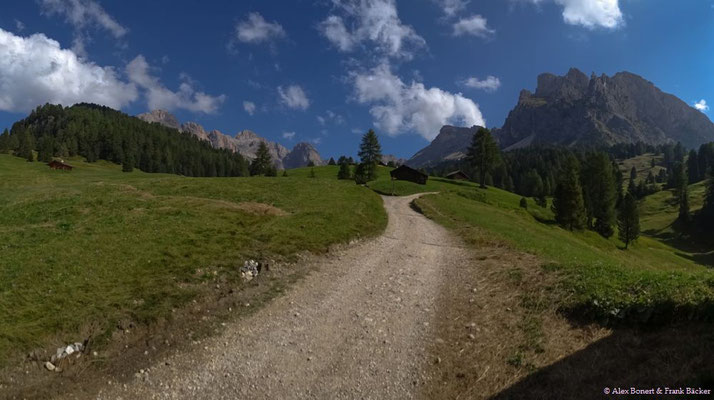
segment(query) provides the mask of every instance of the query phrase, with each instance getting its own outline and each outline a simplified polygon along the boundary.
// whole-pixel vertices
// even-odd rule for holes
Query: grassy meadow
[[[237,285],[238,268],[247,258],[290,262],[300,251],[325,252],[330,245],[380,233],[386,225],[386,215],[378,195],[349,181],[336,180],[337,167],[317,167],[314,179],[310,177],[309,168],[288,171],[289,177],[213,178],[189,178],[173,175],[121,172],[121,167],[107,162],[87,163],[79,159],[67,160],[76,168],[71,172],[52,171],[43,163],[30,163],[10,155],[0,154],[0,365],[14,355],[38,347],[81,340],[78,334],[91,325],[93,332],[113,329],[117,321],[129,319],[143,324],[170,315],[173,309],[201,296],[201,283],[208,271],[233,278]]]
[[[476,184],[430,177],[427,185],[419,185],[408,182],[398,182],[394,189],[397,195],[436,191],[440,194],[422,197],[415,202],[425,215],[454,230],[467,242],[475,246],[485,243],[503,244],[539,256],[544,262],[542,267],[560,276],[559,294],[562,310],[613,322],[657,322],[690,317],[714,319],[714,271],[698,259],[695,253],[683,251],[653,237],[644,235],[626,251],[616,236],[606,239],[591,231],[569,232],[556,225],[551,209],[537,206],[532,199],[528,199],[528,209],[519,207],[521,196],[495,188],[479,189]],[[644,202],[642,214],[643,232],[654,222],[653,217],[662,218],[656,208],[672,195],[669,191],[658,193]],[[387,174],[382,174],[370,187],[379,192],[391,194],[391,183]],[[701,197],[701,189],[693,185],[693,197]],[[678,214],[669,210],[666,218],[670,223]]]

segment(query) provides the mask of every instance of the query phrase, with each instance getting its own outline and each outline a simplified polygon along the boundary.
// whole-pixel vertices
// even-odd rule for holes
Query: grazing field
[[[188,178],[172,175],[121,172],[120,166],[104,162],[88,164],[79,159],[67,160],[76,167],[72,172],[50,171],[47,166],[0,153],[0,332],[0,366],[14,356],[32,349],[82,340],[86,334],[97,336],[110,333],[120,321],[147,323],[170,316],[175,308],[201,297],[207,288],[200,283],[220,277],[240,288],[238,269],[246,259],[290,262],[301,251],[324,252],[331,245],[378,234],[386,225],[386,215],[378,195],[349,181],[337,181],[337,167],[315,167],[316,178],[309,178],[309,169],[290,171],[288,177],[262,178]]]
[[[664,167],[661,166],[663,160],[663,156],[650,153],[646,153],[638,156],[623,160],[618,161],[618,167],[623,175],[623,185],[626,189],[630,179],[630,174],[632,167],[636,167],[637,175],[636,183],[646,179],[650,171],[656,177]],[[652,168],[652,160],[655,159],[655,166]]]
[[[714,317],[714,271],[698,262],[698,258],[654,238],[643,236],[626,251],[616,238],[604,239],[592,231],[569,232],[554,224],[551,211],[537,206],[529,199],[527,211],[519,206],[520,196],[491,187],[485,190],[472,185],[451,185],[445,181],[432,180],[440,193],[416,199],[415,205],[422,213],[455,232],[473,249],[474,258],[453,272],[448,287],[443,290],[436,328],[443,340],[432,345],[432,353],[442,359],[431,367],[438,381],[424,390],[427,398],[571,398],[574,392],[581,398],[598,398],[605,385],[639,385],[646,387],[666,382],[678,385],[709,387],[714,383],[714,371],[709,360],[714,345],[711,322]]]
[[[570,232],[555,225],[551,209],[539,207],[530,198],[526,211],[519,206],[520,196],[496,188],[480,189],[475,184],[430,177],[428,185],[419,185],[408,182],[397,182],[395,193],[399,195],[421,192],[439,191],[438,195],[421,198],[415,202],[427,216],[446,226],[456,230],[467,242],[476,245],[487,242],[499,242],[542,258],[544,267],[561,277],[561,308],[596,318],[617,322],[654,322],[696,315],[702,318],[713,318],[714,284],[714,271],[699,263],[694,254],[670,246],[654,238],[643,235],[628,251],[615,236],[606,240],[593,231]],[[388,175],[382,174],[370,187],[380,192],[392,190]],[[643,225],[647,225],[646,218],[648,206],[644,206]],[[668,191],[656,195],[672,195]]]

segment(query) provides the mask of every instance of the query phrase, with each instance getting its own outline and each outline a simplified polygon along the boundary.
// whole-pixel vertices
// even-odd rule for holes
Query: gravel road
[[[384,197],[384,204],[389,216],[388,228],[380,237],[359,243],[315,260],[318,269],[286,293],[248,317],[229,324],[224,333],[204,341],[193,350],[172,356],[143,372],[137,371],[135,379],[126,385],[109,385],[100,392],[98,399],[355,399],[408,399],[417,397],[420,387],[431,379],[423,372],[434,359],[425,349],[428,342],[437,339],[432,329],[435,319],[435,302],[444,283],[442,270],[462,264],[467,256],[459,241],[440,226],[412,210],[409,205],[416,196]]]

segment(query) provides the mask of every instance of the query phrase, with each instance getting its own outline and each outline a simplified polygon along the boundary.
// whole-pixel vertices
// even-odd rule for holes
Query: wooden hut
[[[51,169],[56,170],[60,170],[71,171],[74,167],[68,164],[67,164],[62,160],[54,160],[50,162],[49,161],[48,165]]]
[[[452,172],[445,175],[445,178],[455,180],[466,180],[466,181],[470,180],[469,176],[464,173],[464,172],[460,170],[457,170]]]
[[[390,172],[391,178],[394,180],[403,180],[410,181],[415,183],[424,185],[427,181],[428,175],[415,169],[409,167],[405,165],[403,165],[395,169]]]

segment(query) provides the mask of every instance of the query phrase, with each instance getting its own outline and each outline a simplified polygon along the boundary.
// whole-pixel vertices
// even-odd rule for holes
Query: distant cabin
[[[409,167],[405,165],[403,165],[395,169],[390,172],[391,178],[394,180],[403,180],[412,182],[423,185],[427,183],[428,175],[415,169]]]
[[[470,180],[469,176],[460,170],[457,170],[452,172],[445,175],[445,178],[455,180]]]
[[[67,164],[62,160],[54,160],[50,162],[49,161],[48,165],[51,169],[56,170],[60,170],[71,171],[74,167],[68,164]]]

